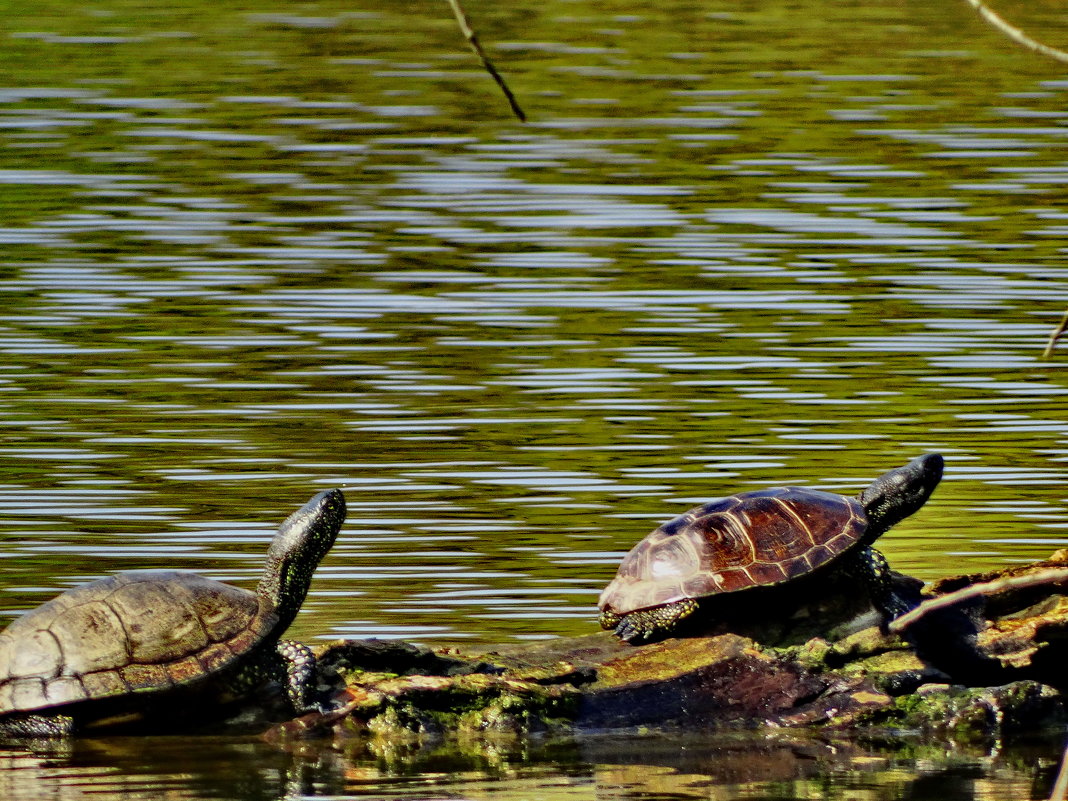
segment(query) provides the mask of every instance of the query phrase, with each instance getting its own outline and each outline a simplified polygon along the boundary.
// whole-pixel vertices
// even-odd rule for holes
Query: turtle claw
[[[637,639],[643,639],[644,631],[638,627],[632,619],[633,615],[626,616],[618,623],[613,632],[617,638],[625,642],[632,643]]]
[[[697,610],[698,604],[696,600],[687,598],[673,603],[641,610],[624,615],[615,627],[614,633],[620,639],[631,644],[642,644],[666,638],[674,631],[679,622]]]
[[[601,614],[599,622],[603,629],[611,630],[616,637],[625,642],[638,644],[654,633],[656,627],[650,627],[646,621],[649,616],[643,612],[633,613],[621,616],[605,609]]]
[[[638,644],[645,641],[655,633],[656,627],[652,620],[648,609],[620,616],[606,609],[601,615],[599,622],[603,629],[611,630],[616,637],[622,641],[634,644]]]

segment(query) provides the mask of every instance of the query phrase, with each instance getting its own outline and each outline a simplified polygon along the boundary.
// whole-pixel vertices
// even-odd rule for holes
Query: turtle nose
[[[325,546],[319,553],[320,559],[332,545],[346,517],[346,502],[341,489],[332,489],[319,493],[287,518],[281,525],[270,549],[270,553],[280,559],[284,554],[296,551],[306,551],[309,546],[321,544]]]

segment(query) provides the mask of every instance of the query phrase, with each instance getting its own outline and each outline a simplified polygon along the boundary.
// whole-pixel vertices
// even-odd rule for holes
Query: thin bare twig
[[[1017,27],[1008,22],[985,4],[983,0],[966,0],[971,6],[977,10],[981,17],[1007,36],[1018,43],[1034,51],[1063,62],[1068,62],[1068,52],[1044,44],[1036,40]],[[1059,326],[1053,331],[1043,353],[1042,358],[1049,358],[1052,354],[1056,343],[1068,328],[1068,311],[1066,311]]]
[[[1024,575],[971,585],[923,602],[916,608],[892,621],[889,626],[889,630],[894,633],[899,633],[929,613],[937,610],[946,608],[977,597],[989,595],[1008,589],[1016,589],[1068,581],[1068,568],[1049,568]]]
[[[482,48],[476,35],[472,28],[468,19],[458,0],[448,0],[462,32],[472,49],[480,59],[483,65],[504,93],[514,115],[522,122],[526,122],[526,116],[504,79],[498,72]]]
[[[1043,354],[1043,358],[1049,358],[1052,354],[1054,348],[1057,342],[1062,335],[1068,328],[1068,311],[1067,309],[1059,325],[1051,334]]]
[[[981,0],[965,0],[975,8],[984,19],[1007,36],[1023,46],[1042,54],[1064,62],[1068,62],[1068,52],[1049,46],[1039,42],[1005,20],[992,10]]]

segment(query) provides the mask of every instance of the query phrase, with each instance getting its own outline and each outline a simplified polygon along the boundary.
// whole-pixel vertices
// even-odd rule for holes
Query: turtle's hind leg
[[[679,622],[697,610],[698,602],[693,599],[684,599],[673,603],[636,611],[623,616],[614,627],[614,633],[623,641],[634,644],[644,643],[665,638],[675,629]]]

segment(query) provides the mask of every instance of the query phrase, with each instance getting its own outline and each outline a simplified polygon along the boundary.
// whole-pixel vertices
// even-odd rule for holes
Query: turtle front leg
[[[310,648],[296,641],[280,640],[274,647],[263,650],[257,657],[247,662],[229,682],[230,693],[237,697],[246,696],[268,681],[274,681],[281,685],[294,712],[299,715],[318,708],[310,699],[315,686],[316,674],[316,660]]]
[[[666,637],[675,629],[679,622],[697,610],[698,602],[692,599],[684,599],[673,603],[636,611],[622,616],[606,611],[601,614],[601,625],[606,628],[614,628],[615,635],[625,642],[636,644],[648,642]]]
[[[275,650],[278,657],[283,675],[278,677],[285,689],[287,696],[295,711],[299,714],[319,708],[310,699],[314,687],[316,675],[316,658],[308,646],[292,640],[279,640]]]
[[[904,597],[894,589],[889,565],[882,553],[871,547],[858,550],[857,557],[859,567],[858,571],[867,586],[874,605],[884,616],[886,623],[908,612],[917,605]]]

